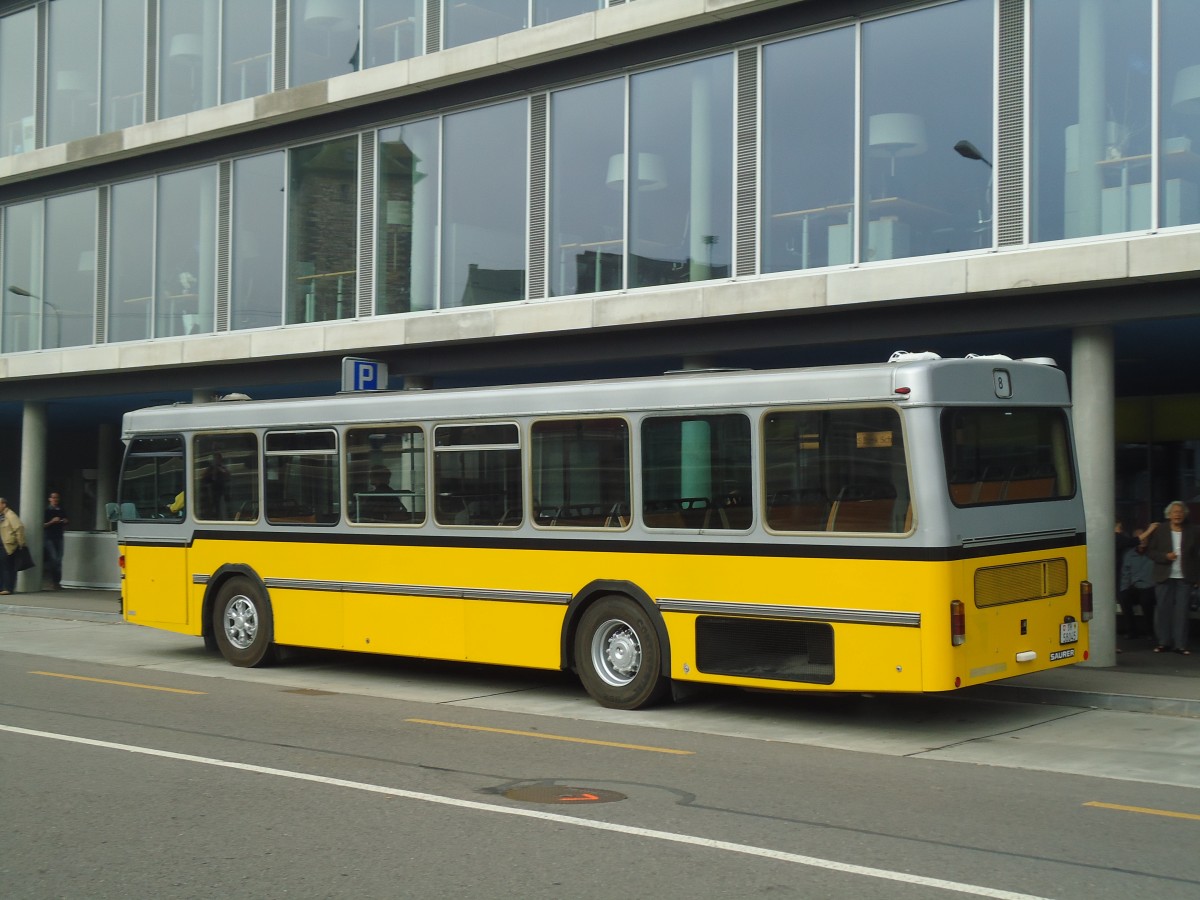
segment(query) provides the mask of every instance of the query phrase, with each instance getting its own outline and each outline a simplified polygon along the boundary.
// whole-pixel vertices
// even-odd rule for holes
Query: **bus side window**
[[[516,528],[523,520],[523,497],[519,426],[512,423],[489,423],[470,425],[438,425],[434,431],[434,483],[438,498],[434,516],[439,525],[468,525]]]
[[[769,500],[765,521],[770,528],[781,531],[817,531],[859,533],[904,533],[911,527],[912,517],[903,438],[898,413],[890,407],[864,408],[784,410],[769,413],[764,419],[765,490]]]
[[[346,431],[346,462],[348,499],[347,520],[359,524],[422,524],[426,517],[426,464],[424,431],[419,427],[390,425],[352,428]]]
[[[699,414],[687,416],[650,416],[643,420],[641,428],[642,445],[641,466],[643,492],[642,521],[647,528],[669,528],[695,530],[745,530],[753,524],[752,458],[749,419],[741,414]]]

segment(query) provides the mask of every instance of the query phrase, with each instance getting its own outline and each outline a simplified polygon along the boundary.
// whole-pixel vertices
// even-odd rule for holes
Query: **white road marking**
[[[588,820],[539,810],[518,808],[406,790],[288,770],[193,755],[0,724],[0,731],[29,736],[191,763],[332,786],[481,812],[507,815],[729,852],[816,868],[1001,900],[1048,900],[1038,896],[853,864],[738,843],[601,821]]]

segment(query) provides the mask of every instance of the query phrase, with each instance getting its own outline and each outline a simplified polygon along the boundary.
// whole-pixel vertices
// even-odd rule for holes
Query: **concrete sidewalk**
[[[987,699],[1152,713],[1200,718],[1200,651],[1186,657],[1174,653],[1156,654],[1150,639],[1121,639],[1116,666],[1105,668],[1079,665],[1016,677],[967,689],[965,693]],[[0,604],[0,613],[98,621],[120,622],[120,594],[116,591],[65,589],[13,595],[3,598],[8,603]]]

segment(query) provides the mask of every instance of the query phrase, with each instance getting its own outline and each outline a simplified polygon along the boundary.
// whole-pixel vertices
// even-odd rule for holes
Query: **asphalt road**
[[[236,670],[202,652],[199,642],[133,627],[0,616],[0,888],[6,898],[377,897],[679,897],[925,898],[929,897],[1194,898],[1200,893],[1199,721],[1133,713],[912,697],[801,697],[716,692],[679,705],[634,714],[600,710],[563,676],[326,654],[310,655],[274,670]]]

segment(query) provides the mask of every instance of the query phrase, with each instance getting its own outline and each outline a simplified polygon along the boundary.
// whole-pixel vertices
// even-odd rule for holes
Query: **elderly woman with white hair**
[[[1168,504],[1165,510],[1166,521],[1152,535],[1147,545],[1147,555],[1153,560],[1156,597],[1155,630],[1158,644],[1154,652],[1165,652],[1171,649],[1188,656],[1189,600],[1190,591],[1200,577],[1200,543],[1195,529],[1187,524],[1188,508],[1184,501],[1176,500]]]

